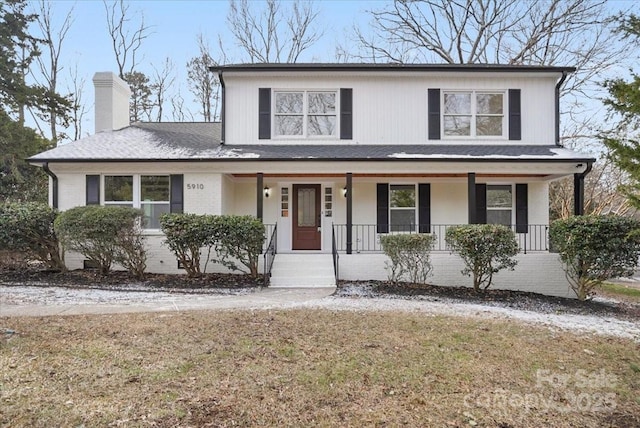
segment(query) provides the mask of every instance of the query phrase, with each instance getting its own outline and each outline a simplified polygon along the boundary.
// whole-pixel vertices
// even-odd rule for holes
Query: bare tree
[[[219,91],[220,85],[217,78],[208,68],[217,64],[211,55],[210,48],[202,34],[198,34],[197,39],[199,50],[199,54],[187,63],[189,89],[194,95],[201,108],[201,113],[205,122],[211,122],[219,119]]]
[[[371,19],[370,32],[361,28],[355,28],[355,37],[360,51],[349,53],[352,58],[398,63],[410,63],[414,62],[464,64],[479,63],[541,65],[572,65],[578,70],[565,85],[565,92],[585,91],[587,82],[595,85],[594,77],[626,55],[623,49],[611,49],[616,39],[611,15],[606,0],[557,0],[524,2],[519,0],[417,0],[413,1],[396,1],[386,9],[370,11]]]
[[[42,36],[42,41],[45,48],[45,52],[35,58],[39,67],[40,73],[44,81],[44,85],[50,94],[57,94],[59,75],[63,68],[60,62],[60,57],[64,41],[73,23],[73,5],[66,14],[60,26],[56,29],[52,22],[53,18],[52,3],[41,0],[38,6],[37,15],[37,20]],[[59,134],[57,128],[58,124],[68,126],[69,117],[66,115],[59,116],[59,110],[54,104],[49,104],[46,110],[48,123],[50,130],[50,139],[54,144],[67,136],[63,133]]]
[[[174,64],[168,56],[163,62],[161,68],[152,65],[153,71],[152,81],[150,85],[150,89],[152,94],[152,103],[155,108],[155,114],[148,120],[154,120],[159,123],[163,120],[164,108],[168,89],[174,84],[176,77],[174,73]]]
[[[139,24],[132,24],[131,12],[129,12],[129,5],[125,4],[124,0],[117,0],[113,1],[109,4],[107,0],[103,0],[106,16],[107,27],[111,40],[113,50],[118,67],[119,77],[125,80],[125,74],[133,72],[138,64],[138,54],[143,42],[151,33],[151,28],[145,24],[144,16],[141,12]],[[133,29],[129,28],[133,25]]]
[[[87,110],[83,101],[84,87],[86,82],[85,79],[78,76],[78,66],[76,62],[74,69],[69,71],[69,77],[70,85],[67,89],[72,95],[71,115],[70,124],[73,130],[73,141],[77,140],[82,137],[82,123]]]
[[[298,61],[301,54],[310,47],[322,37],[323,32],[316,27],[315,22],[318,16],[318,12],[313,2],[296,0],[287,3],[274,0],[267,0],[263,9],[257,3],[246,0],[230,0],[230,7],[227,19],[228,26],[238,46],[246,56],[246,60],[252,63],[294,63]],[[285,4],[289,9],[284,9]]]
[[[179,122],[190,121],[194,121],[193,115],[189,109],[184,106],[185,101],[181,94],[179,88],[175,95],[171,98],[172,112],[172,117],[173,121]]]
[[[594,165],[592,172],[585,179],[585,214],[608,214],[627,215],[634,213],[634,208],[618,189],[627,183],[627,176],[609,160],[605,158],[601,163]],[[565,178],[551,183],[550,202],[550,210],[552,219],[564,219],[573,215],[574,207],[574,186],[572,178]]]

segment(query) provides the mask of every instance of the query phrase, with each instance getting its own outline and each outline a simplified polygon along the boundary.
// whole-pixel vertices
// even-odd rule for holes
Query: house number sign
[[[204,188],[204,184],[202,183],[188,183],[187,186],[187,190],[203,190]]]

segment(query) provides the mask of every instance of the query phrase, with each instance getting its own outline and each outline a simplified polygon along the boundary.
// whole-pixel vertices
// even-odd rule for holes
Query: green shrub
[[[54,230],[54,221],[57,215],[57,211],[45,204],[39,203],[5,203],[0,206],[0,248],[13,251],[24,253],[28,259],[43,262],[49,269],[64,270],[65,266],[59,243]]]
[[[226,215],[220,216],[188,214],[165,214],[160,219],[161,227],[166,237],[165,243],[176,256],[189,276],[198,276],[206,272],[207,262],[212,261],[222,265],[229,269],[248,273],[255,277],[258,273],[258,260],[265,237],[264,225],[258,220],[251,216]],[[201,271],[202,249],[206,249],[205,265]],[[243,270],[238,263],[248,269]],[[215,258],[210,258],[213,252]]]
[[[395,235],[386,235],[379,237],[384,253],[391,259],[385,263],[385,268],[388,272],[388,277],[391,282],[399,282],[403,277],[413,283],[425,284],[432,270],[430,258],[430,252],[433,247],[435,240],[434,235],[428,234],[397,234]]]
[[[519,251],[514,232],[510,228],[500,225],[490,225],[467,225],[453,226],[446,231],[445,239],[452,252],[457,253],[462,259],[465,265],[462,274],[473,277],[473,286],[476,291],[486,290],[491,284],[494,274],[503,269],[514,270],[517,263],[513,258]]]
[[[553,222],[550,227],[550,238],[552,246],[558,251],[570,285],[580,300],[585,300],[593,294],[595,288],[611,277],[630,276],[636,267],[640,253],[640,221],[618,216],[590,216],[576,216]]]
[[[140,226],[142,219],[142,211],[126,207],[91,205],[87,206],[76,207],[61,213],[55,221],[55,230],[61,242],[65,249],[78,252],[91,261],[97,264],[101,274],[106,275],[110,270],[114,262],[120,264],[137,277],[142,277],[146,268],[146,252],[144,248],[144,239]]]
[[[213,216],[209,216],[192,214],[182,214],[173,213],[171,214],[163,214],[160,218],[161,229],[165,235],[165,243],[174,254],[179,262],[185,270],[188,276],[193,277],[202,275],[200,249],[206,246],[210,252],[214,242],[215,230],[213,226]]]
[[[217,227],[218,233],[217,237],[216,253],[217,257],[214,261],[220,263],[231,270],[235,270],[250,274],[254,279],[258,274],[258,260],[261,253],[265,237],[265,228],[263,223],[259,220],[252,216],[225,215],[217,217]],[[236,264],[237,261],[248,270],[245,270]]]

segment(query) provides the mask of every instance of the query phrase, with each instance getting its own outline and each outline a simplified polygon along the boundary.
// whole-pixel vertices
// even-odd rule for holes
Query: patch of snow
[[[260,154],[248,152],[246,153],[241,150],[243,149],[233,149],[221,148],[216,154],[215,152],[215,157],[226,158],[260,158]]]
[[[555,329],[594,334],[620,337],[633,340],[640,343],[640,323],[621,320],[611,317],[605,317],[593,315],[582,315],[552,314],[508,308],[469,303],[457,303],[420,300],[421,301],[380,298],[343,298],[334,297],[326,299],[298,304],[297,306],[335,310],[373,311],[394,311],[426,313],[450,316],[471,317],[489,319],[511,319],[529,323],[544,325]]]
[[[212,292],[207,292],[201,289],[182,289],[177,292],[161,291],[154,291],[137,284],[132,284],[128,291],[121,291],[92,288],[76,288],[29,286],[0,286],[0,306],[5,305],[58,305],[121,304],[125,305],[145,303],[182,302],[197,300],[199,296],[214,297],[223,297],[231,295],[246,294],[251,291],[247,289],[216,289]]]
[[[370,288],[354,284],[341,289],[348,297],[331,296],[323,298],[304,294],[310,289],[297,289],[283,290],[268,289],[264,291],[248,290],[211,290],[183,290],[179,292],[159,291],[141,291],[141,286],[131,285],[132,291],[117,291],[98,289],[76,289],[57,287],[0,286],[0,317],[3,307],[40,307],[47,308],[58,305],[95,305],[98,309],[94,313],[100,313],[99,308],[104,306],[135,307],[135,311],[171,310],[179,307],[205,309],[280,309],[303,308],[358,311],[392,311],[487,319],[504,319],[541,325],[560,330],[625,338],[640,343],[640,320],[629,321],[601,315],[561,314],[545,311],[538,311],[459,301],[431,296],[397,298],[377,297]],[[84,313],[93,313],[89,309]],[[195,294],[184,294],[191,291]]]

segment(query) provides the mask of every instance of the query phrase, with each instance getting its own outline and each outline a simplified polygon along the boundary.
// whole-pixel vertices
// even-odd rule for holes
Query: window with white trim
[[[505,117],[505,92],[465,91],[443,91],[443,117],[442,124],[444,137],[504,137],[506,132]]]
[[[324,137],[337,135],[337,91],[274,91],[274,132],[276,137],[291,137],[295,136],[306,137]]]
[[[104,187],[103,199],[104,205],[131,207],[142,209],[143,214],[143,229],[160,229],[159,219],[162,214],[170,212],[170,177],[167,175],[105,175],[103,178],[103,189]]]
[[[144,217],[144,228],[151,229],[160,229],[160,225],[159,220],[161,215],[170,212],[170,177],[167,175],[158,176],[154,175],[142,175],[140,178],[140,207],[143,212]]]
[[[416,212],[417,208],[416,203],[416,186],[412,184],[410,185],[389,185],[389,220],[391,232],[406,232],[415,231],[416,227]]]
[[[511,185],[487,185],[486,194],[487,224],[501,224],[506,226],[510,226],[514,223],[512,222],[513,206],[513,189]]]
[[[134,196],[133,195],[134,191],[133,178],[131,175],[125,176],[118,176],[115,175],[111,176],[104,176],[104,205],[129,207],[133,207]]]

